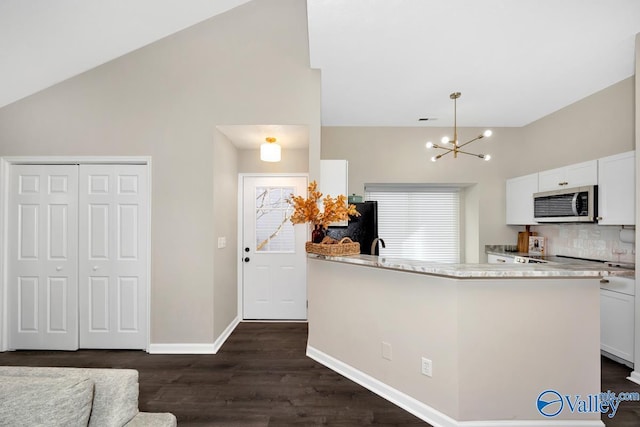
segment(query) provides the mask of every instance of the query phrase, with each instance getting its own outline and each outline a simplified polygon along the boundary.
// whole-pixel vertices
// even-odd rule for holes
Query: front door
[[[243,181],[243,194],[242,261],[243,315],[244,319],[278,320],[305,320],[307,316],[306,285],[306,253],[304,248],[308,233],[308,225],[293,225],[289,220],[293,210],[287,201],[292,195],[306,195],[307,178],[302,176],[244,176]]]

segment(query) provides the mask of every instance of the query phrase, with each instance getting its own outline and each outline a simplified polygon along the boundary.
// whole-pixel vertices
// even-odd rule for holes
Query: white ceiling
[[[640,0],[308,0],[311,66],[322,69],[322,125],[390,126],[416,126],[418,117],[437,117],[432,126],[452,126],[453,107],[448,94],[457,91],[463,93],[458,102],[458,123],[462,126],[523,126],[608,86],[633,75],[635,34],[640,32]]]
[[[298,125],[226,125],[217,127],[238,149],[256,149],[263,143],[267,137],[275,137],[283,149],[303,149],[308,147],[309,139],[309,130],[308,126]]]
[[[0,0],[0,107],[15,101],[130,52],[211,17],[245,3],[250,0],[191,0],[187,2],[178,0]]]
[[[322,69],[322,125],[379,126],[451,126],[453,113],[449,93],[457,91],[463,92],[458,104],[458,125],[463,126],[522,126],[634,74],[634,35],[640,32],[640,0],[307,0],[311,67]],[[32,0],[0,0],[0,107],[106,62],[175,32],[242,4],[248,0]],[[418,123],[418,117],[430,117],[438,120]]]

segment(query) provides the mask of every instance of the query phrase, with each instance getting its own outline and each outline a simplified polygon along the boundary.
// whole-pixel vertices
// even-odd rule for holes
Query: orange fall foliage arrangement
[[[308,197],[294,196],[288,201],[294,206],[294,212],[290,219],[293,224],[300,224],[309,222],[315,226],[320,225],[324,230],[332,223],[340,221],[348,220],[350,216],[360,216],[356,209],[355,205],[346,203],[347,199],[345,195],[340,195],[334,198],[329,195],[322,198],[323,194],[317,190],[317,185],[316,181],[312,181],[308,187]],[[321,212],[317,202],[322,199],[323,207],[323,211]]]

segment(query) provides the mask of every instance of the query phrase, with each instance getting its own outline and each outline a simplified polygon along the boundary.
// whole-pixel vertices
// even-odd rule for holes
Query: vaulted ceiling
[[[633,75],[635,35],[640,32],[640,0],[307,0],[311,67],[322,69],[322,125],[379,126],[451,126],[452,116],[451,91],[463,92],[458,104],[458,125],[463,126],[523,126],[595,92]],[[244,3],[249,0],[54,0],[1,0],[0,8],[0,107],[10,103]],[[419,117],[429,117],[429,121],[418,122]]]

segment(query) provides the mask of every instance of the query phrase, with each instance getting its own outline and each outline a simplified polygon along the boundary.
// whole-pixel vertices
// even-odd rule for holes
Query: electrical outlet
[[[226,246],[226,237],[218,237],[217,246],[219,248],[225,248]]]
[[[422,360],[421,369],[422,374],[427,376],[432,377],[432,360],[422,357],[421,362]]]
[[[388,360],[392,360],[392,349],[391,344],[386,342],[382,342],[382,356],[383,358]]]

